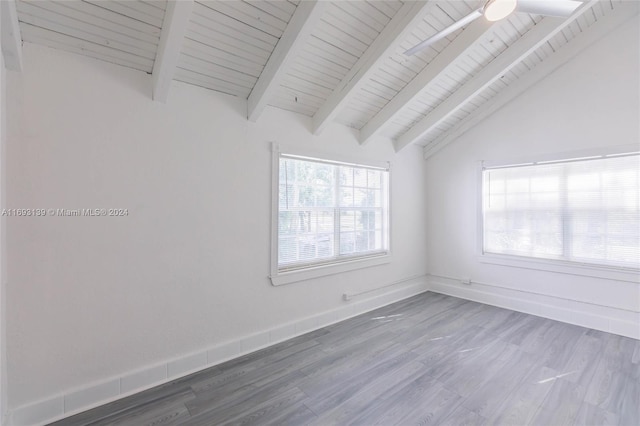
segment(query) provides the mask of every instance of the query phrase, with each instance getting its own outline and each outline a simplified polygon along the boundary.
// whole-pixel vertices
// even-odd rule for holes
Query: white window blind
[[[342,262],[386,253],[388,249],[388,169],[334,162],[280,154],[278,184],[278,230],[277,265],[280,272]]]
[[[483,169],[483,252],[560,260],[625,268],[640,268],[640,156],[636,153],[630,154],[558,161]]]

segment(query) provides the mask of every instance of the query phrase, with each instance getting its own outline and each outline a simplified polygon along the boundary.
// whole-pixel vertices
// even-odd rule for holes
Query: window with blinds
[[[279,154],[278,186],[277,261],[278,273],[338,263],[387,253],[389,245],[389,210],[388,169],[355,164],[341,163],[312,158]]]
[[[482,178],[483,252],[559,260],[623,268],[640,268],[640,156],[636,153],[626,154],[541,162],[483,169]]]

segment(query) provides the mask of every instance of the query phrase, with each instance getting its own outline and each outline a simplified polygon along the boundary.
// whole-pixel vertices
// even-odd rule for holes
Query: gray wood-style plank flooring
[[[55,425],[352,425],[615,425],[640,426],[640,341],[448,296],[428,292],[307,334],[132,396],[60,421]]]

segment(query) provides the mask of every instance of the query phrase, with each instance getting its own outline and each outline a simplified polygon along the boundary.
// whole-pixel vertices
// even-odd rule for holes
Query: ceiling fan
[[[514,11],[548,16],[563,17],[569,16],[583,2],[572,0],[487,0],[482,7],[474,11],[448,27],[404,52],[405,54],[410,56],[432,44],[442,39],[453,32],[461,28],[482,16],[489,21],[497,21],[503,19],[509,15]]]

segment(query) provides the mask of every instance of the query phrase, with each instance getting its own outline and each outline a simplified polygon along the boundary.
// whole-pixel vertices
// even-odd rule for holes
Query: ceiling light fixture
[[[483,14],[487,20],[492,22],[500,20],[504,18],[510,14],[515,10],[517,4],[517,0],[489,0],[486,4],[484,8]]]
[[[513,12],[517,12],[556,17],[567,18],[572,14],[582,5],[586,6],[592,3],[574,0],[484,0],[482,7],[473,11],[452,24],[412,47],[404,52],[408,56],[412,55],[441,40],[458,30],[468,25],[475,20],[483,16],[489,21],[494,22],[505,18]]]

